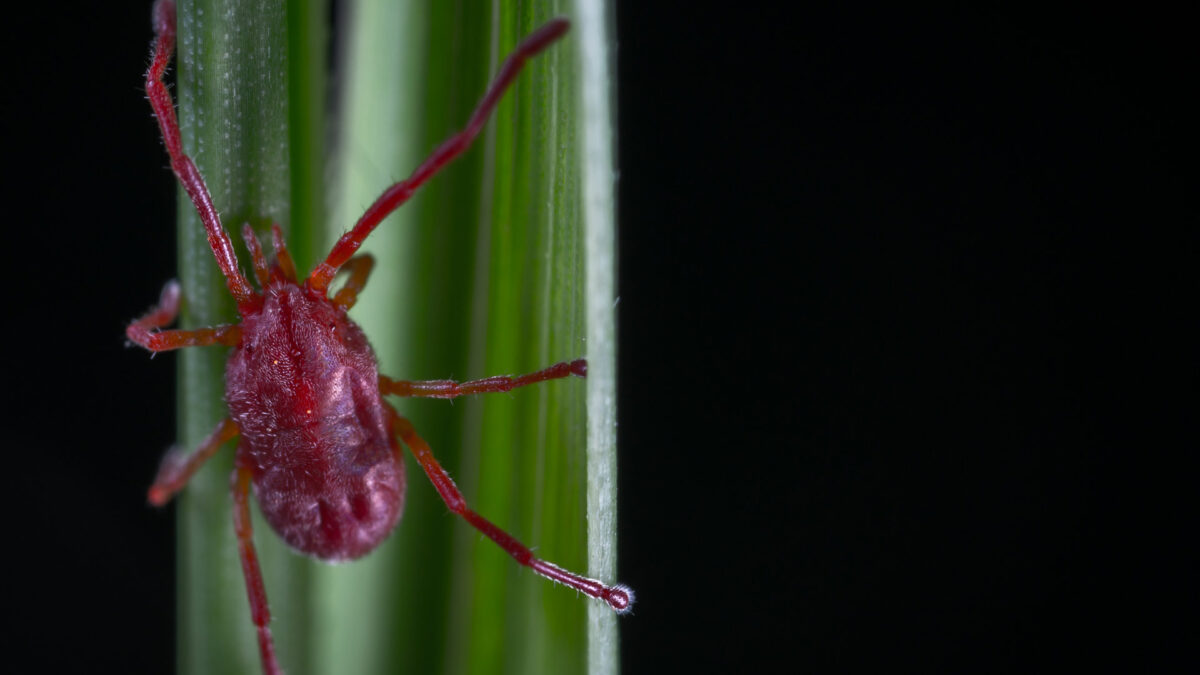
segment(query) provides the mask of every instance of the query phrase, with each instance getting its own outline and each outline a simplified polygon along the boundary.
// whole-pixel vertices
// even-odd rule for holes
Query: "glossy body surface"
[[[242,320],[242,341],[233,351],[226,367],[226,398],[232,418],[242,434],[236,462],[250,469],[255,493],[267,522],[295,549],[329,562],[358,558],[375,548],[399,521],[404,498],[404,469],[392,446],[394,435],[379,392],[375,357],[362,330],[325,296],[284,282],[268,287],[261,311]]]

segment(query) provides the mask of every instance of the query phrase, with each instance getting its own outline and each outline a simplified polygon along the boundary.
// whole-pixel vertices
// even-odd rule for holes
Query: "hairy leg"
[[[349,272],[349,278],[344,285],[336,294],[332,302],[348,310],[356,303],[359,294],[364,287],[375,264],[373,257],[368,254],[363,254],[350,259],[345,267]]]
[[[254,543],[249,502],[251,472],[248,467],[239,465],[234,471],[231,485],[234,502],[233,516],[239,554],[251,609],[252,621],[256,629],[264,675],[283,675],[275,655],[272,636],[269,629],[270,617],[266,593]]]
[[[286,246],[281,226],[277,223],[272,223],[272,237],[276,258],[276,262],[283,279],[292,283],[298,283],[297,271],[293,260]]]
[[[238,426],[229,418],[225,418],[195,450],[189,453],[185,451],[179,446],[174,446],[165,454],[154,482],[148,492],[148,501],[155,506],[163,506],[178,492],[182,489],[200,467],[218,451],[222,445],[239,434]]]
[[[461,383],[449,380],[416,381],[394,380],[386,376],[380,376],[380,393],[408,397],[423,397],[448,399],[471,394],[508,392],[513,389],[544,381],[563,378],[573,375],[586,377],[587,367],[586,359],[579,359],[571,362],[562,362],[536,372],[515,377],[501,375]]]
[[[243,239],[251,255],[255,276],[261,289],[265,290],[269,282],[270,270],[266,259],[263,253],[260,241],[249,223],[244,223],[242,230]]]
[[[164,286],[158,304],[142,317],[132,322],[126,329],[127,339],[153,352],[168,351],[185,347],[202,346],[217,344],[233,346],[240,342],[241,328],[235,325],[224,325],[213,327],[189,330],[172,330],[164,331],[154,330],[174,322],[179,310],[181,297],[180,284],[172,279]]]
[[[524,39],[500,67],[498,73],[464,129],[444,141],[413,173],[409,178],[396,183],[387,189],[367,210],[352,229],[341,237],[325,260],[314,269],[308,279],[309,287],[324,292],[340,267],[348,261],[367,237],[384,218],[407,201],[419,187],[468,148],[483,127],[500,98],[516,77],[527,60],[545,49],[568,30],[569,22],[564,18],[557,18],[549,22]]]
[[[435,459],[428,445],[416,432],[412,424],[389,407],[394,432],[409,448],[450,510],[463,518],[470,524],[502,548],[520,564],[530,568],[539,575],[577,590],[591,597],[604,600],[611,608],[619,613],[624,613],[630,610],[634,601],[634,595],[631,589],[621,585],[606,585],[599,581],[582,576],[563,569],[552,563],[535,557],[530,550],[513,537],[468,507],[463,496],[450,477]]]
[[[152,62],[145,79],[145,88],[164,140],[170,159],[171,167],[193,203],[205,228],[211,249],[242,315],[253,309],[257,296],[238,267],[231,240],[223,227],[209,191],[193,160],[184,152],[173,101],[163,81],[163,77],[174,50],[176,13],[173,0],[158,0],[153,7],[153,22],[156,34],[153,46]]]

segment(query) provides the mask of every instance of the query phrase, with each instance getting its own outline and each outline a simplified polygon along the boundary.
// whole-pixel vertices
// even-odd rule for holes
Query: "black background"
[[[620,133],[621,580],[640,591],[636,615],[622,619],[625,672],[733,672],[779,664],[803,671],[1042,668],[1090,662],[1114,668],[1163,664],[1182,646],[1195,668],[1196,557],[1184,551],[1194,435],[1171,437],[1195,412],[1174,390],[1196,380],[1195,358],[1181,350],[1186,280],[1196,257],[1194,208],[1184,209],[1184,190],[1195,185],[1194,156],[1179,133],[1197,71],[1181,16],[1003,10],[927,13],[865,7],[784,12],[724,3],[667,12],[666,3],[622,3],[618,9]],[[8,615],[22,625],[13,643],[48,670],[166,671],[173,651],[173,515],[144,506],[144,489],[173,430],[173,367],[153,366],[121,340],[124,323],[148,304],[175,266],[161,223],[173,217],[174,184],[140,87],[150,36],[148,3],[45,4],[45,14],[10,17],[3,92],[7,300],[5,553],[19,572],[9,576]]]

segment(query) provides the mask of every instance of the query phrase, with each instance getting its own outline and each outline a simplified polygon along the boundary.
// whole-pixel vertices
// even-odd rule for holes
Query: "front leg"
[[[226,325],[190,330],[174,330],[162,331],[156,330],[173,322],[178,315],[181,299],[181,288],[178,281],[170,280],[163,288],[158,304],[142,317],[132,322],[126,329],[127,339],[153,352],[167,351],[187,347],[219,344],[227,346],[235,346],[240,342],[241,332],[240,325]]]
[[[346,283],[336,294],[331,302],[348,310],[357,302],[358,295],[364,287],[374,266],[374,257],[368,254],[361,254],[350,259],[342,269],[349,270],[350,276]]]

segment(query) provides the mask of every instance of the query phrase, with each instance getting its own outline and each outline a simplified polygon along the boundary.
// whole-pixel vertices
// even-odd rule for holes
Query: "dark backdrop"
[[[625,672],[741,672],[777,664],[817,672],[872,666],[894,670],[1154,664],[1194,637],[1171,613],[1194,615],[1196,558],[1181,547],[1195,529],[1181,524],[1195,438],[1169,432],[1195,416],[1176,388],[1195,379],[1195,359],[1178,348],[1195,249],[1195,207],[1184,209],[1184,190],[1195,185],[1194,159],[1179,135],[1196,68],[1181,16],[973,10],[945,15],[871,8],[779,11],[725,3],[668,11],[663,3],[623,3],[618,9],[620,102],[621,580],[640,591],[637,613],[622,620]],[[161,224],[172,217],[175,189],[140,87],[150,35],[147,3],[47,4],[43,14],[9,17],[3,93],[8,357],[5,361],[6,556],[18,566],[8,594],[8,615],[23,625],[14,641],[52,671],[80,665],[160,673],[173,662],[173,515],[144,506],[144,489],[173,430],[172,370],[122,346],[121,330],[172,274],[174,249]]]

